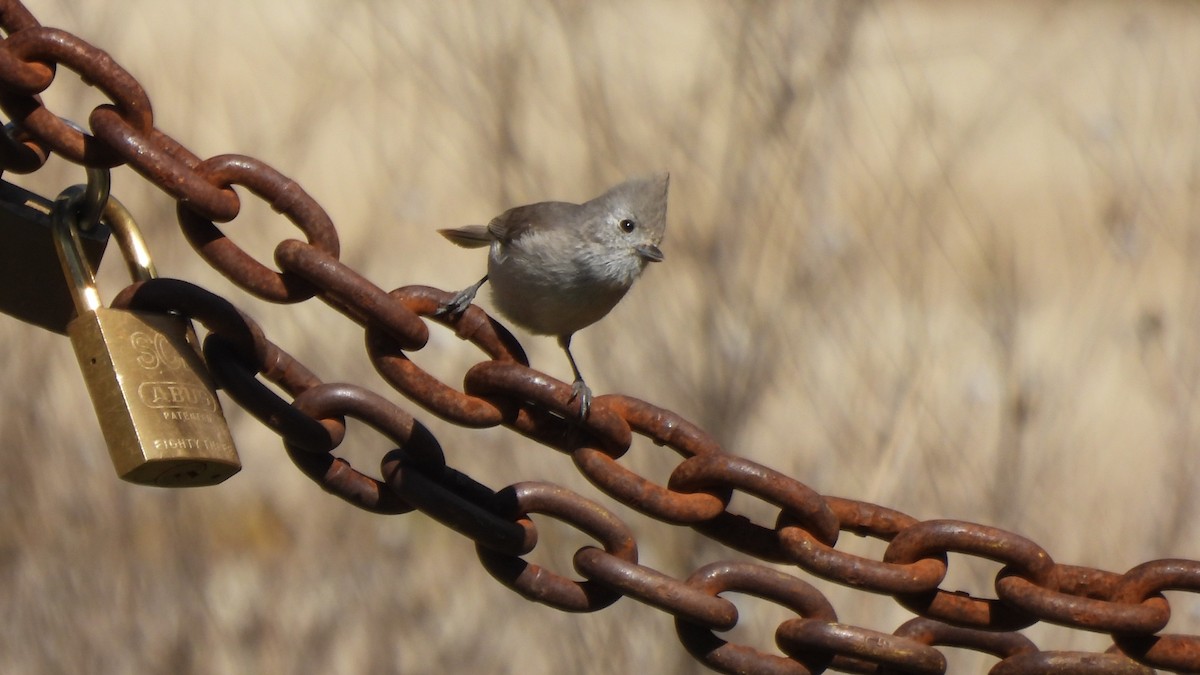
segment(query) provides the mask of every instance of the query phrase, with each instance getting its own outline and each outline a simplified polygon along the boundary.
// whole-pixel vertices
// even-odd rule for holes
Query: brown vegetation
[[[1040,542],[1056,560],[1120,572],[1155,557],[1200,558],[1195,480],[1200,424],[1195,413],[1200,372],[1200,77],[1200,6],[1188,3],[546,2],[51,2],[29,2],[41,22],[76,32],[108,51],[147,87],[160,126],[202,155],[236,152],[258,156],[297,180],[328,209],[342,234],[343,259],[384,288],[421,283],[456,290],[479,277],[484,256],[447,245],[435,228],[483,221],[511,205],[550,198],[581,200],[626,175],[666,167],[673,173],[665,255],[609,318],[578,335],[573,346],[595,392],[622,391],[678,411],[715,434],[728,449],[792,475],[820,492],[882,503],[917,517],[967,519],[1019,532]],[[467,541],[418,514],[388,518],[362,513],[323,493],[291,467],[276,438],[227,402],[245,470],[220,488],[175,492],[129,486],[114,478],[67,341],[10,320],[0,321],[5,406],[0,563],[8,622],[0,640],[3,672],[523,672],[701,672],[676,642],[670,617],[628,600],[593,616],[566,616],[521,599],[486,576]],[[176,228],[171,200],[121,168],[113,190],[143,223],[162,274],[191,280],[226,296],[258,318],[274,340],[326,377],[387,391],[362,353],[361,331],[317,302],[278,308],[247,298],[193,255]],[[556,481],[607,503],[562,456],[503,432],[464,431],[420,415],[442,442],[452,465],[495,488],[519,480]],[[645,563],[676,576],[735,552],[616,507],[638,533]],[[244,213],[225,230],[264,261],[280,238],[299,236],[268,208],[244,196]],[[818,582],[845,621],[889,632],[909,616],[892,602]],[[437,330],[418,361],[452,382],[480,355]],[[767,649],[783,610],[739,599],[746,627],[734,633]],[[62,68],[47,101],[83,116],[99,99]],[[946,587],[988,596],[995,569],[954,560]],[[56,161],[51,169],[13,180],[48,195],[83,179],[80,169]],[[1098,649],[1103,637],[1040,627],[1028,632],[1044,649]],[[520,335],[536,367],[569,381],[569,370],[552,340]],[[387,443],[352,426],[345,455],[372,471]],[[565,571],[581,536],[546,525],[542,542],[558,552],[542,561]],[[629,466],[663,479],[672,464],[647,445],[630,453]],[[1172,631],[1200,633],[1196,612],[1176,611]],[[955,672],[979,671],[992,661],[954,653]],[[102,281],[110,298],[123,272],[108,259]],[[765,519],[772,513],[747,498],[735,506]],[[878,555],[883,546],[845,542]]]

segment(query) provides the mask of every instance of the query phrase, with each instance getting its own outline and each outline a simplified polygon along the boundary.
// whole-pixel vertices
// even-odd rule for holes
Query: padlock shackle
[[[87,184],[86,189],[77,207],[76,225],[83,232],[92,232],[100,223],[104,214],[104,208],[111,194],[111,173],[108,169],[87,167]]]
[[[145,240],[139,227],[128,209],[114,196],[110,195],[104,207],[102,221],[107,224],[117,242],[128,270],[133,281],[145,281],[157,277],[157,272]]]
[[[55,246],[75,304],[77,315],[93,313],[102,306],[95,280],[95,275],[84,254],[82,244],[72,211],[71,191],[75,188],[68,188],[56,200],[52,209],[52,229]],[[81,196],[83,186],[73,186],[80,189],[74,192],[76,197]]]
[[[102,305],[95,281],[95,273],[84,254],[79,229],[80,208],[89,189],[81,184],[66,189],[56,198],[51,213],[55,244],[78,314],[93,312]],[[109,194],[104,202],[102,219],[114,235],[131,276],[135,282],[155,278],[156,271],[145,241],[131,213],[114,197]]]

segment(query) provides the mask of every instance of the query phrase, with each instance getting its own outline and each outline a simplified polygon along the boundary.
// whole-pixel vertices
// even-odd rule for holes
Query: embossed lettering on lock
[[[56,237],[64,271],[74,288],[78,315],[67,328],[116,471],[121,478],[134,483],[166,487],[204,486],[220,483],[240,470],[240,463],[210,376],[196,345],[194,330],[189,322],[179,315],[115,309],[102,306],[94,284],[94,273],[81,259],[71,215],[80,192],[72,187],[57,199],[53,212]],[[116,199],[109,198],[104,214],[136,279],[153,278],[153,267],[135,224]]]

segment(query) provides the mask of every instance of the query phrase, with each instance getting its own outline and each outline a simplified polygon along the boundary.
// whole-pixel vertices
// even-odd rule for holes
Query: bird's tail
[[[489,246],[494,239],[486,226],[480,225],[469,225],[457,228],[439,229],[438,232],[455,244],[467,248],[476,248]]]

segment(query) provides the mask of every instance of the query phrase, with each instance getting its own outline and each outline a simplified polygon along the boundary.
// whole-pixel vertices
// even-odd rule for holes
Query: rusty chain
[[[605,495],[656,519],[687,526],[741,552],[857,589],[890,596],[920,617],[887,634],[839,622],[827,598],[801,577],[749,562],[713,562],[681,580],[638,563],[635,534],[608,509],[568,489],[545,483],[520,483],[495,491],[448,466],[436,437],[409,413],[377,393],[354,385],[326,383],[265,337],[258,324],[222,297],[180,280],[158,279],[132,284],[116,297],[113,306],[182,313],[205,325],[204,356],[225,393],[281,437],[290,460],[324,489],[365,510],[392,515],[419,510],[475,541],[480,561],[492,576],[527,598],[567,611],[596,612],[625,595],[675,616],[679,639],[689,652],[716,671],[761,673],[874,672],[943,673],[947,662],[936,646],[962,647],[998,657],[992,673],[1200,671],[1200,635],[1162,635],[1171,611],[1163,590],[1200,591],[1200,561],[1167,559],[1147,562],[1122,574],[1057,563],[1034,541],[993,527],[951,520],[921,521],[879,505],[821,495],[793,478],[725,451],[703,430],[668,410],[622,395],[598,396],[584,425],[568,384],[531,369],[519,342],[501,325],[474,305],[455,320],[433,315],[450,293],[415,285],[386,292],[339,261],[338,235],[328,215],[298,184],[259,160],[235,154],[201,159],[155,127],[149,98],[135,78],[103,51],[63,30],[43,27],[17,0],[0,0],[0,107],[11,121],[0,135],[0,169],[18,173],[34,172],[54,153],[89,168],[128,165],[177,201],[179,223],[187,240],[208,263],[248,293],[280,304],[319,298],[364,327],[368,352],[378,372],[409,400],[446,422],[475,428],[502,426],[570,455],[581,472]],[[241,201],[233,186],[242,186],[291,220],[306,240],[284,240],[275,248],[276,271],[244,252],[215,225],[236,220]],[[445,324],[488,356],[467,371],[461,391],[438,380],[407,358],[430,339],[426,318]],[[775,635],[782,657],[726,641],[713,634],[736,626],[739,612],[721,593],[748,593],[789,608],[799,616],[779,625]],[[572,560],[582,583],[523,560],[539,543],[531,513],[546,514],[588,533],[599,543],[579,549]],[[58,65],[70,69],[110,99],[90,112],[86,134],[45,107],[38,96],[52,84]],[[380,479],[366,475],[332,454],[345,437],[345,416],[363,421],[398,446],[383,458]],[[1017,631],[1040,621],[1111,635],[1114,645],[1105,653],[1042,651]],[[950,551],[1002,563],[992,599],[942,589]],[[620,465],[636,434],[683,457],[663,486]],[[781,508],[775,524],[756,524],[726,508],[735,489],[757,496]],[[860,557],[835,548],[842,530],[889,542],[881,561]],[[259,379],[274,383],[293,399],[289,403]]]

